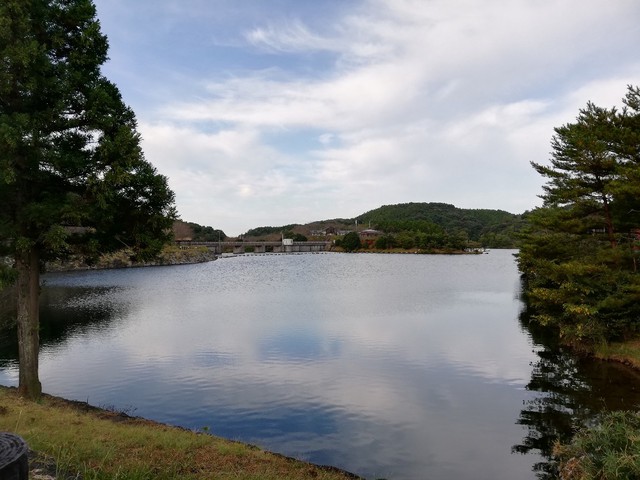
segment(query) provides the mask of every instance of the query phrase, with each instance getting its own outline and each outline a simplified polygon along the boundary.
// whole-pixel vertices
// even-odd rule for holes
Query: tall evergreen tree
[[[519,265],[525,280],[525,292],[539,322],[557,327],[565,338],[583,342],[615,339],[640,332],[640,277],[637,271],[638,251],[634,232],[640,225],[640,217],[633,214],[640,211],[640,91],[634,87],[629,87],[623,110],[600,108],[590,103],[579,113],[576,122],[557,128],[552,143],[553,151],[549,166],[533,163],[534,168],[547,179],[543,195],[544,205],[530,214],[530,226],[523,240],[519,257]]]
[[[19,358],[20,365],[19,390],[22,395],[34,399],[41,395],[41,387],[38,376],[38,308],[40,263],[49,255],[58,253],[81,239],[70,232],[80,232],[84,244],[106,249],[127,244],[143,256],[153,255],[168,237],[174,213],[174,197],[164,178],[143,157],[134,114],[123,102],[117,87],[102,75],[101,66],[107,59],[108,41],[101,31],[92,0],[3,0],[0,4],[0,206],[0,246],[14,256],[17,275]]]
[[[581,110],[576,122],[555,129],[556,133],[552,141],[553,154],[549,166],[532,163],[537,172],[548,178],[548,183],[543,188],[545,193],[542,197],[546,206],[565,207],[573,212],[573,216],[584,220],[583,228],[604,228],[611,244],[615,246],[614,225],[611,209],[612,195],[612,184],[619,176],[619,161],[617,155],[611,150],[612,122],[616,115],[617,111],[602,109],[589,102],[586,109]]]

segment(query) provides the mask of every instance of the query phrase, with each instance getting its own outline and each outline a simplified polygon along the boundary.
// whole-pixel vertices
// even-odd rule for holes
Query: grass
[[[594,354],[598,359],[617,361],[624,363],[635,368],[640,369],[640,340],[636,339],[631,341],[615,343],[608,343],[597,346],[594,350]]]
[[[594,426],[578,431],[569,445],[556,445],[554,453],[559,462],[561,480],[623,480],[640,479],[640,412],[618,411],[604,414]],[[633,368],[640,369],[640,338],[623,342],[603,343],[592,348],[591,353],[600,360],[620,362]]]
[[[560,479],[565,480],[623,480],[640,479],[640,415],[636,412],[610,412],[602,417],[598,425],[578,432],[569,445],[557,445],[554,451],[560,462]]]
[[[40,462],[49,463],[49,470],[54,469],[56,478],[79,478],[92,480],[111,479],[208,479],[287,480],[302,479],[343,480],[356,476],[328,467],[320,467],[268,452],[252,446],[124,415],[120,413],[98,409],[79,402],[72,402],[46,395],[37,403],[26,401],[18,397],[15,389],[0,387],[0,429],[20,435],[36,453]]]

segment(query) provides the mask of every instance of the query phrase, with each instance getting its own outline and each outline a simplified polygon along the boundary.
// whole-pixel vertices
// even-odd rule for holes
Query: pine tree
[[[640,208],[640,128],[639,93],[637,88],[629,87],[623,110],[600,108],[591,103],[579,113],[576,122],[557,128],[552,143],[552,156],[549,166],[533,163],[534,168],[547,179],[542,198],[545,204],[530,215],[530,225],[524,236],[519,257],[519,265],[525,279],[525,292],[539,322],[557,327],[564,338],[583,342],[609,340],[636,334],[640,327],[640,278],[637,271],[637,251],[632,232],[637,225],[632,218],[632,213]]]

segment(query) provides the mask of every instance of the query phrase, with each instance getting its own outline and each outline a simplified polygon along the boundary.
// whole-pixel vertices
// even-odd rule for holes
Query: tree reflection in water
[[[52,346],[63,343],[69,338],[92,330],[109,328],[113,321],[123,316],[129,308],[127,304],[115,300],[118,287],[50,287],[46,286],[42,288],[40,307],[40,339],[41,347]],[[15,312],[6,307],[0,323],[0,368],[5,368],[17,365],[18,351],[17,335],[15,321]]]
[[[567,348],[559,345],[551,332],[530,321],[530,314],[526,309],[520,316],[521,325],[530,335],[537,350],[538,360],[532,364],[531,380],[526,387],[529,392],[536,392],[534,398],[524,401],[524,407],[516,423],[525,426],[527,433],[521,444],[512,447],[512,452],[525,454],[535,450],[547,460],[535,464],[533,468],[539,478],[546,480],[557,478],[557,470],[553,457],[553,447],[556,442],[568,443],[578,428],[593,424],[600,413],[613,410],[637,409],[640,404],[640,373],[616,362],[606,362],[579,355]]]

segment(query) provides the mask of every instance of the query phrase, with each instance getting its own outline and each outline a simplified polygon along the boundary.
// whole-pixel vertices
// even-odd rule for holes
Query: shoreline
[[[44,394],[39,402],[30,402],[18,397],[16,387],[0,386],[0,429],[20,435],[29,445],[30,478],[53,480],[60,478],[85,478],[85,472],[97,473],[96,478],[118,478],[199,479],[219,478],[239,480],[245,478],[272,480],[304,480],[309,479],[332,480],[364,480],[360,476],[333,466],[317,465],[263,449],[257,446],[218,437],[202,431],[195,431],[138,417],[130,416],[123,412],[96,407],[87,403]]]
[[[162,251],[156,259],[146,262],[135,262],[131,260],[132,252],[128,250],[123,250],[108,254],[102,255],[96,263],[91,265],[87,264],[82,257],[71,258],[65,261],[55,262],[47,262],[45,270],[46,273],[53,273],[79,271],[131,268],[139,268],[159,266],[185,265],[192,264],[204,263],[216,260],[218,256],[210,250],[205,247],[184,247],[172,245],[167,245]]]
[[[604,345],[594,347],[590,352],[593,357],[599,360],[611,362],[617,362],[622,364],[639,372],[640,372],[640,338],[623,342],[614,342]]]

